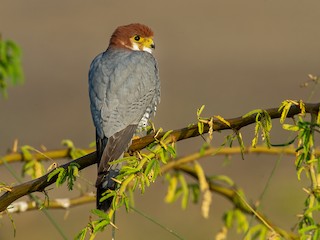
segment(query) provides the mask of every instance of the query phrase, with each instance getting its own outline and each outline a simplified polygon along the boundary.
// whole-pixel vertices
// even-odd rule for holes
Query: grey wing
[[[94,91],[99,94],[104,91],[104,101],[101,102],[99,97],[98,103],[95,105],[99,106],[100,112],[96,121],[99,128],[101,125],[104,136],[109,137],[122,130],[130,125],[138,125],[148,108],[149,108],[153,111],[158,101],[158,95],[160,90],[158,72],[156,61],[150,53],[134,51],[126,55],[112,55],[112,52],[109,56],[115,66],[109,67],[106,62],[100,66],[102,69],[100,74],[105,81],[101,85],[103,89],[99,88]]]
[[[93,60],[90,66],[89,75],[89,88],[90,108],[92,117],[94,124],[96,128],[97,134],[102,140],[104,136],[103,129],[103,120],[101,114],[101,110],[105,102],[105,98],[109,82],[110,81],[109,74],[104,73],[103,68],[104,61],[102,60],[105,58],[104,53],[101,53]]]

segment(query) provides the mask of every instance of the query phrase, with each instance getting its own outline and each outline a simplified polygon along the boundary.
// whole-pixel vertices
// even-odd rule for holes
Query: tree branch
[[[41,177],[15,186],[9,189],[11,190],[6,192],[0,197],[0,212],[4,211],[10,204],[19,198],[33,192],[40,192],[44,191],[46,187],[54,183],[55,183],[56,180],[58,176],[56,175],[49,180],[48,179],[49,172]],[[83,169],[95,163],[96,161],[96,153],[94,152],[79,158],[73,161],[71,161],[80,165],[79,170]],[[59,167],[61,167],[65,169],[67,169],[71,162],[69,162]]]
[[[240,147],[224,148],[217,148],[211,147],[200,153],[198,152],[173,160],[175,161],[170,161],[166,164],[162,166],[160,171],[162,175],[167,172],[173,169],[182,169],[185,164],[196,161],[196,160],[207,156],[218,155],[229,155],[227,156],[238,154],[242,151]],[[91,202],[95,202],[95,194],[91,193],[86,193],[78,197],[70,199],[69,198],[48,200],[47,204],[45,204],[45,208],[56,209],[66,209]],[[269,148],[265,146],[257,146],[256,148],[248,147],[243,150],[243,154],[261,154],[278,155],[282,154],[291,155],[296,155],[295,149],[291,147],[279,148]],[[39,209],[37,202],[32,200],[27,201],[21,201],[13,203],[8,210],[11,213],[15,213]],[[225,189],[222,191],[223,187],[210,187],[211,190],[231,200],[230,195],[231,192]],[[52,152],[58,153],[61,152],[64,158],[69,156],[64,154],[65,150],[55,150],[51,151],[44,152],[45,156],[48,152],[52,158],[58,157],[60,154],[53,156]],[[320,156],[320,149],[315,149],[315,155],[316,157]],[[45,158],[42,159],[42,155],[41,154],[41,160],[48,160]],[[235,190],[231,189],[232,193]],[[14,158],[10,158],[15,161]]]
[[[96,195],[93,193],[86,193],[78,197],[72,198],[60,198],[49,200],[45,202],[44,207],[50,209],[64,209],[66,210],[71,208],[77,206],[85,204],[96,201]],[[36,210],[38,210],[41,206],[37,203],[38,202],[33,200],[29,200],[27,201],[19,201],[12,203],[8,209],[9,214],[10,213],[19,213],[27,211]]]
[[[255,123],[257,114],[253,114],[245,117],[241,116],[236,118],[228,119],[225,120],[230,123],[230,127],[222,121],[218,120],[214,120],[212,127],[213,131],[217,131],[229,129],[235,130],[239,130],[243,127]],[[172,131],[170,135],[173,141],[179,141],[185,139],[199,136],[198,127],[196,122],[188,127]],[[135,140],[132,144],[128,150],[133,151],[141,150],[154,141],[155,134],[152,134],[145,137]],[[305,103],[305,109],[306,113],[311,113],[317,114],[320,107],[320,103]],[[287,118],[292,118],[292,117],[301,113],[300,107],[296,105],[292,105],[287,115]],[[278,108],[271,108],[266,110],[265,111],[270,115],[271,119],[280,118],[282,112],[278,112]],[[207,124],[205,124],[203,133],[208,133],[210,126]],[[157,139],[161,138],[166,132],[158,134]]]
[[[39,192],[44,191],[46,187],[54,183],[57,179],[57,175],[48,181],[49,172],[41,177],[13,187],[8,191],[3,194],[0,198],[0,212],[4,211],[13,202],[23,196],[33,192]],[[253,114],[245,117],[239,117],[225,120],[230,124],[230,126],[219,120],[214,120],[212,126],[212,130],[216,131],[228,129],[238,130],[245,126],[255,123],[257,114]],[[195,137],[200,135],[197,124],[190,125],[191,126],[177,130],[175,130],[170,133],[170,137],[172,142],[178,141],[189,138]],[[134,140],[129,149],[130,152],[141,150],[151,143],[155,141],[155,133],[138,139]],[[95,163],[96,163],[96,153],[94,152],[72,161],[80,165],[79,170],[83,169]],[[320,103],[305,103],[305,109],[306,113],[315,114],[319,113]],[[300,107],[296,105],[292,105],[286,117],[289,118],[301,113]],[[278,108],[272,108],[266,110],[272,119],[280,118],[281,114],[278,110]],[[204,133],[208,132],[210,128],[209,124],[204,124]],[[60,166],[67,169],[70,164],[70,162]],[[159,133],[156,138],[160,138],[166,133]],[[21,153],[21,160],[23,159],[23,155]],[[6,159],[2,159],[2,161],[7,161]]]
[[[62,159],[65,158],[71,158],[70,154],[70,150],[71,149],[67,148],[65,149],[61,149],[48,151],[40,152],[30,153],[32,159],[43,160]],[[23,153],[15,152],[7,154],[3,157],[0,158],[0,165],[4,164],[4,162],[10,163],[14,162],[18,162],[25,161],[25,159]],[[80,150],[88,154],[93,152],[96,150],[92,148],[88,149],[82,149]]]
[[[188,156],[178,158],[173,161],[171,161],[161,167],[161,173],[164,173],[176,167],[192,162],[196,161],[196,160],[207,156],[218,155],[223,155],[228,156],[236,154],[251,154],[249,153],[280,155],[280,154],[291,155],[296,155],[296,151],[295,149],[291,147],[279,148],[280,147],[273,148],[269,148],[265,146],[257,146],[255,147],[248,147],[243,150],[242,151],[240,147],[236,147],[228,148],[226,147],[221,149],[212,147],[200,152],[196,152],[192,154],[186,155]],[[316,157],[320,156],[320,149],[315,149],[315,155]]]
[[[267,224],[275,231],[285,239],[298,239],[298,236],[290,232],[288,232],[280,228],[267,219],[262,213],[258,212],[255,210],[256,206],[251,206],[247,203],[240,196],[237,189],[234,187],[226,187],[214,182],[208,177],[206,177],[207,181],[209,184],[210,191],[217,193],[225,197],[232,202],[235,207],[240,209],[243,212],[250,215],[253,215],[260,216],[256,218],[263,224]],[[184,172],[196,179],[199,180],[196,171],[188,166],[183,165],[175,168],[177,169],[175,170],[179,170]]]

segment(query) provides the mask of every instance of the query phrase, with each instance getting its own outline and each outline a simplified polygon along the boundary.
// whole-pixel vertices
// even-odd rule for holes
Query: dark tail
[[[97,193],[96,194],[96,208],[105,212],[112,206],[113,197],[110,197],[101,201],[101,197],[102,198],[107,195],[107,190],[115,190],[117,187],[117,183],[113,179],[119,175],[121,164],[108,165],[108,162],[116,159],[122,155],[120,152],[114,156],[109,149],[111,144],[112,145],[114,141],[113,136],[109,139],[105,137],[102,139],[97,136],[96,140],[97,152],[97,158],[98,174],[96,182]],[[107,144],[110,144],[108,146],[107,148]]]
[[[104,137],[102,140],[97,134],[97,138],[96,142],[97,146],[98,170],[98,175],[96,183],[97,191],[97,209],[101,210],[106,211],[111,207],[113,198],[111,197],[103,201],[99,201],[106,195],[104,194],[108,189],[115,190],[117,187],[117,183],[113,179],[118,175],[121,168],[121,163],[115,164],[110,165],[109,162],[121,158],[131,142],[131,139],[136,129],[137,125],[129,125],[124,129],[116,133],[108,138]]]
[[[107,211],[110,207],[112,203],[112,199],[111,198],[107,199],[102,202],[100,202],[100,200],[103,196],[107,189],[103,185],[103,183],[106,178],[108,174],[108,170],[104,173],[99,173],[99,167],[103,153],[108,141],[108,139],[106,138],[101,139],[97,133],[96,138],[97,160],[98,178],[97,176],[96,185],[97,190],[96,195],[96,208],[100,210]]]
[[[101,197],[102,198],[107,195],[107,191],[108,189],[113,190],[115,190],[117,186],[116,182],[111,178],[116,178],[116,177],[119,173],[119,169],[111,169],[105,174],[101,174],[98,176],[96,185],[97,189],[96,204],[97,209],[101,210],[106,212],[111,206],[112,205],[113,197],[110,197],[101,201]]]

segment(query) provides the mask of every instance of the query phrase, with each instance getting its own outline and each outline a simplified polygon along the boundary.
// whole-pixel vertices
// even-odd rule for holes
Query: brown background
[[[319,16],[320,2],[316,0],[302,1],[298,0],[266,1],[257,0],[229,1],[214,0],[184,1],[75,1],[49,1],[22,0],[0,2],[0,31],[4,39],[13,39],[23,48],[23,64],[26,80],[24,85],[9,89],[9,100],[0,100],[0,154],[4,155],[16,137],[21,145],[27,144],[39,148],[42,144],[51,149],[60,148],[61,139],[72,139],[78,147],[87,147],[94,139],[94,129],[90,117],[87,92],[87,73],[90,62],[98,53],[106,49],[109,37],[116,26],[136,22],[148,24],[155,32],[156,50],[155,54],[159,63],[162,88],[162,99],[155,121],[156,125],[167,130],[180,128],[196,121],[196,111],[202,104],[206,105],[204,116],[220,115],[226,118],[235,117],[257,108],[277,107],[284,99],[302,99],[307,101],[310,95],[310,89],[300,88],[300,84],[306,80],[309,73],[319,74],[320,45]],[[222,198],[214,194],[209,220],[205,220],[201,217],[199,205],[192,205],[185,211],[181,210],[180,203],[168,205],[163,202],[166,186],[161,178],[142,196],[137,194],[136,207],[177,232],[186,239],[212,239],[221,226],[221,213],[232,206]],[[275,223],[287,229],[296,221],[295,215],[302,211],[304,194],[301,189],[302,184],[297,184],[292,158],[282,158],[262,203],[262,208]],[[252,202],[259,196],[277,159],[274,155],[266,157],[248,156],[244,162],[238,155],[225,166],[223,159],[212,157],[203,161],[209,175],[228,174],[242,187]],[[122,209],[117,217],[118,239],[177,239],[151,222],[135,213],[126,214]],[[62,239],[42,212],[34,211],[13,216],[17,230],[17,239]],[[93,204],[72,208],[64,220],[65,210],[49,211],[70,239],[87,224]],[[199,138],[178,145],[178,154],[182,156],[198,150],[202,143]],[[0,240],[13,239],[13,229],[5,216],[0,231]],[[48,192],[52,198],[77,196],[77,192],[65,192],[65,186],[60,189],[53,189]],[[86,179],[94,183],[96,169],[92,166],[81,174]],[[0,181],[10,184],[15,182],[2,165]],[[288,136],[282,132],[273,131],[273,142],[287,141]],[[252,127],[244,132],[247,146],[253,136]],[[215,133],[214,145],[219,146],[225,133]],[[111,239],[109,229],[97,237],[97,239]],[[319,101],[319,92],[310,101]],[[18,173],[22,165],[15,164]]]

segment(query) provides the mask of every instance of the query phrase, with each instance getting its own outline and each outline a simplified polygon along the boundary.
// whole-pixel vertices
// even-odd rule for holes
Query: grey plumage
[[[146,126],[148,120],[155,112],[156,106],[160,100],[160,84],[157,65],[156,61],[152,54],[144,51],[132,51],[120,48],[108,48],[105,52],[98,55],[91,64],[89,74],[89,91],[91,112],[94,124],[96,128],[98,168],[98,176],[96,184],[97,190],[97,208],[106,211],[110,206],[112,198],[102,203],[99,200],[103,192],[109,189],[116,189],[116,184],[111,178],[116,176],[119,171],[119,166],[110,166],[108,162],[121,158],[123,154],[127,149],[136,130]]]

